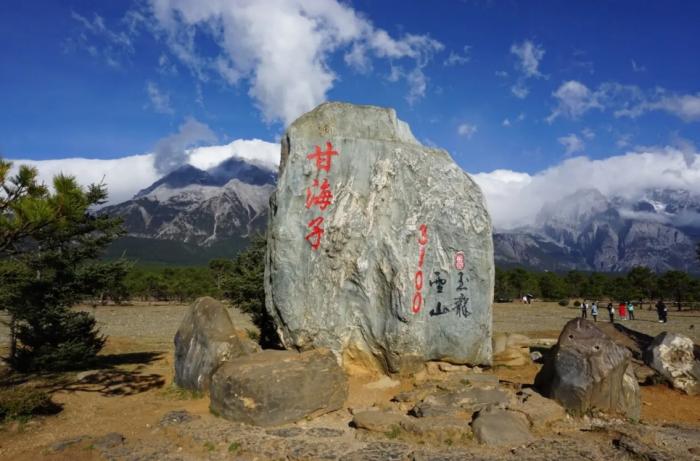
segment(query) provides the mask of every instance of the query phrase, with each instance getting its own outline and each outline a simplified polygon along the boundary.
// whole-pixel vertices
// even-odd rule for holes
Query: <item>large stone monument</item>
[[[492,228],[480,189],[444,150],[422,146],[392,109],[326,102],[293,122],[283,137],[278,189],[272,194],[265,273],[266,306],[286,347],[301,349],[328,347],[348,368],[357,363],[390,372],[409,372],[426,360],[441,360],[457,363],[485,364],[491,361],[491,308],[494,274]]]

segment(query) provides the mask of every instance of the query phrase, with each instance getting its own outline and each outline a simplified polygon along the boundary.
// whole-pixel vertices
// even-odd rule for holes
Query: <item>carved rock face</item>
[[[592,409],[596,409],[624,414],[631,418],[638,419],[640,412],[640,403],[639,388],[630,363],[631,355],[630,351],[616,343],[591,322],[579,318],[568,321],[561,333],[552,358],[546,362],[536,379],[535,383],[545,394],[561,403],[564,407],[576,413],[584,413]]]
[[[413,370],[417,364],[433,359],[462,363],[489,363],[491,359],[491,307],[494,271],[491,224],[480,189],[454,162],[445,151],[421,146],[392,109],[326,102],[291,124],[282,142],[282,157],[278,187],[271,199],[265,281],[267,310],[274,320],[284,345],[301,349],[327,347],[348,365],[358,363],[392,372]]]

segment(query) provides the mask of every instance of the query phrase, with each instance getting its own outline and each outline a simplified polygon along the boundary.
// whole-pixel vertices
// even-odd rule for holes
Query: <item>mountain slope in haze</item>
[[[494,239],[496,262],[502,265],[522,265],[538,269],[559,271],[572,269],[611,272],[627,271],[636,266],[646,266],[658,272],[674,269],[700,273],[700,266],[696,258],[695,246],[700,233],[700,197],[691,195],[686,191],[648,190],[643,197],[633,200],[620,197],[607,198],[596,189],[580,191],[544,206],[536,218],[534,226],[496,233]]]

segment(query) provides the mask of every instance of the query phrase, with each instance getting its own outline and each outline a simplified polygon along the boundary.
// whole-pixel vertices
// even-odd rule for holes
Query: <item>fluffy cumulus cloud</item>
[[[556,140],[565,147],[565,152],[566,156],[581,152],[585,149],[585,143],[580,137],[573,133],[562,137],[560,137]]]
[[[406,34],[397,38],[378,28],[348,5],[335,0],[304,1],[300,0],[149,0],[149,13],[154,31],[166,41],[172,54],[203,81],[216,74],[232,86],[246,81],[249,94],[259,107],[266,120],[288,123],[323,101],[338,77],[330,65],[330,58],[334,53],[342,51],[347,64],[359,72],[371,72],[373,58],[384,58],[394,62],[405,60],[407,68],[401,75],[409,86],[409,101],[414,102],[425,94],[427,78],[423,70],[435,53],[443,48],[442,44],[427,35]],[[214,54],[199,47],[202,35],[215,43],[217,49]]]
[[[633,200],[643,197],[646,191],[656,188],[663,189],[682,189],[700,195],[700,154],[691,144],[682,145],[650,148],[600,160],[592,160],[585,157],[574,157],[535,174],[530,174],[505,170],[474,174],[473,178],[480,186],[484,192],[495,227],[505,229],[534,224],[538,213],[547,202],[554,202],[578,191],[594,187],[608,197],[618,196]]]
[[[129,199],[139,191],[149,186],[163,175],[155,169],[155,153],[148,153],[113,159],[68,158],[51,160],[28,160],[18,159],[12,160],[15,169],[21,164],[31,165],[38,169],[40,181],[50,185],[55,175],[62,173],[75,176],[84,185],[103,182],[107,186],[109,194],[109,204],[119,203]],[[256,139],[247,140],[239,139],[225,145],[192,148],[185,151],[186,162],[200,169],[210,169],[227,159],[234,156],[265,167],[275,170],[279,163],[280,145]]]

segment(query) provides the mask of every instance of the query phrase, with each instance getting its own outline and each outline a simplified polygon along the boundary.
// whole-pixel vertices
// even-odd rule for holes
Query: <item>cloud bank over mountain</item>
[[[537,214],[545,204],[552,203],[580,190],[597,189],[607,197],[617,196],[632,200],[642,197],[650,189],[681,189],[700,195],[700,154],[690,142],[679,142],[674,146],[643,147],[628,153],[599,160],[593,160],[582,156],[569,158],[554,166],[533,174],[502,169],[471,174],[484,192],[495,227],[500,230],[535,224]],[[156,158],[155,154],[150,153],[107,160],[76,158],[37,161],[27,160],[13,160],[17,164],[30,164],[37,167],[44,182],[50,183],[52,176],[60,172],[75,175],[84,184],[103,181],[108,185],[111,204],[126,200],[161,177],[154,165]],[[201,147],[185,150],[185,162],[201,169],[209,169],[234,156],[275,171],[279,163],[280,145],[257,139],[246,140],[240,139],[225,145]],[[691,221],[697,217],[686,217]]]

